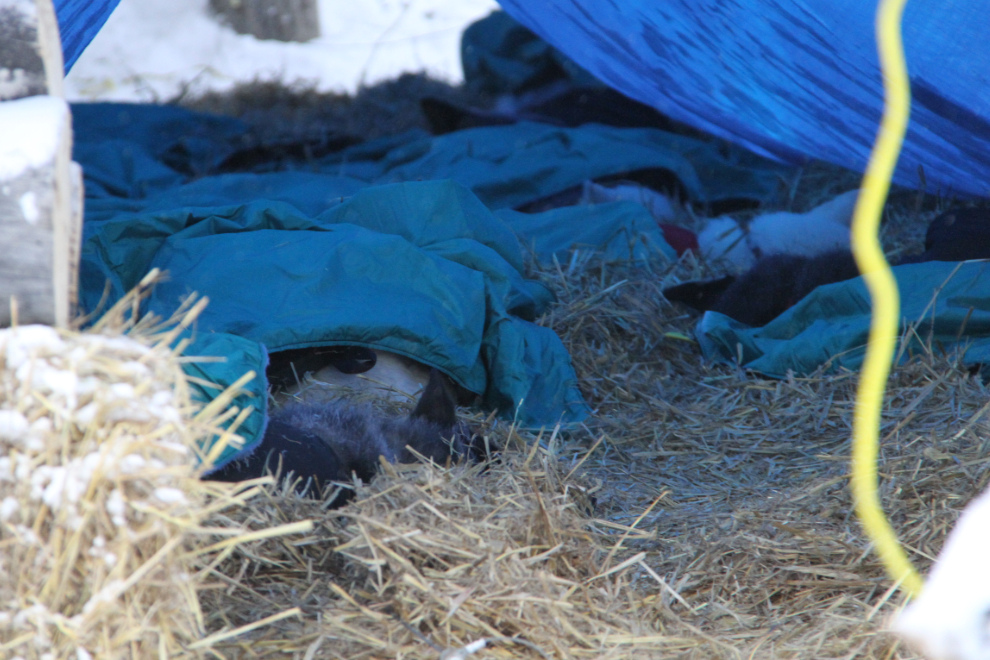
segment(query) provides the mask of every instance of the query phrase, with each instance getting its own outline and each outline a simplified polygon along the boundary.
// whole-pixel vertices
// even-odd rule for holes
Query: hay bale
[[[198,310],[159,326],[151,319],[129,320],[152,278],[108,313],[93,333],[77,333],[36,325],[0,329],[0,572],[7,577],[0,584],[0,652],[5,658],[75,658],[204,657],[210,650],[198,596],[215,555],[237,541],[238,527],[208,529],[202,523],[213,507],[237,504],[257,490],[200,481],[200,442],[221,433],[216,418],[198,413],[171,342]],[[222,536],[235,537],[219,544],[213,542]]]

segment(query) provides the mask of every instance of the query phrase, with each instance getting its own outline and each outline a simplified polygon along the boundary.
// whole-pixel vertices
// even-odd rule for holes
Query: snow
[[[64,345],[57,332],[52,327],[40,325],[29,325],[3,332],[0,336],[0,350],[6,350],[6,369],[16,369],[27,362],[33,353],[42,350],[51,353],[60,353],[63,349]]]
[[[108,498],[106,504],[106,510],[111,516],[112,521],[116,526],[121,527],[125,526],[127,522],[125,515],[127,508],[123,497],[118,489],[114,489]]]
[[[118,383],[114,383],[110,385],[109,390],[114,397],[122,399],[131,399],[135,398],[135,388],[129,383],[122,382]]]
[[[155,498],[162,502],[169,504],[183,504],[187,502],[185,495],[180,489],[171,487],[160,487],[155,489],[154,494]]]
[[[91,597],[85,604],[83,608],[83,615],[87,615],[96,608],[104,604],[113,602],[126,588],[126,583],[122,580],[116,579],[110,581],[98,592]]]
[[[36,223],[40,215],[37,203],[36,193],[30,191],[20,196],[19,203],[25,220],[32,225]]]
[[[143,457],[137,454],[128,454],[121,459],[119,464],[122,474],[129,474],[134,473],[144,468],[147,462]]]
[[[990,660],[990,545],[990,489],[967,506],[948,539],[930,574],[920,597],[909,605],[895,622],[895,630],[919,644],[930,657],[942,660]]]
[[[34,96],[0,103],[0,181],[13,179],[28,169],[41,167],[54,159],[61,130],[66,124],[68,107],[64,100],[49,96]]]
[[[0,521],[7,522],[20,508],[20,504],[13,496],[6,496],[0,504]]]
[[[42,465],[37,467],[31,475],[31,498],[37,500],[41,500],[52,510],[62,509],[65,502],[75,506],[89,488],[97,469],[103,461],[103,457],[98,453],[94,452],[80,458],[71,459],[65,466],[56,466]]]
[[[102,442],[88,432],[84,441],[74,444],[70,453],[52,451],[52,441],[60,447],[64,440],[60,430],[65,422],[74,421],[82,428],[97,420],[104,424],[122,420],[156,423],[156,436],[149,446],[169,456],[170,465],[188,461],[189,450],[181,442],[177,429],[184,424],[170,385],[155,380],[153,366],[136,360],[148,354],[149,348],[127,337],[104,338],[87,335],[62,335],[49,326],[29,325],[0,330],[0,389],[9,401],[19,402],[20,409],[0,409],[0,522],[16,516],[29,516],[29,510],[21,508],[36,503],[58,513],[60,524],[75,532],[84,522],[85,500],[96,483],[112,482],[122,475],[137,475],[148,470],[159,472],[168,466],[162,459],[134,453],[135,436],[129,433],[113,433]],[[126,527],[130,512],[127,493],[116,487],[107,497],[105,508],[115,526]],[[186,505],[181,490],[167,486],[167,479],[153,491],[160,506]],[[24,543],[35,543],[36,536],[26,527],[17,530]],[[109,552],[102,557],[108,566],[116,563],[117,557]],[[125,368],[116,370],[110,357],[120,359]],[[44,463],[57,456],[58,464]],[[45,415],[37,416],[43,402]]]
[[[353,92],[362,86],[397,77],[404,72],[424,72],[455,84],[463,79],[460,61],[460,36],[466,26],[499,7],[495,0],[319,0],[321,37],[305,43],[264,42],[249,35],[240,35],[214,18],[208,8],[208,0],[122,0],[99,34],[80,57],[66,79],[66,96],[71,100],[164,101],[184,92],[194,96],[208,90],[222,91],[254,79],[279,79],[285,82],[306,81],[321,91]]]
[[[24,415],[17,411],[11,410],[0,410],[0,439],[18,443],[27,431],[29,426],[28,421]]]

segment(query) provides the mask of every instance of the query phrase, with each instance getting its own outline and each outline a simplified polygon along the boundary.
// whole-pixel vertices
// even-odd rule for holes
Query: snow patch
[[[20,508],[19,502],[13,496],[7,496],[0,504],[0,521],[8,521]]]
[[[119,527],[124,527],[127,521],[125,516],[126,510],[126,504],[118,488],[114,489],[108,498],[106,505],[107,512],[111,515],[111,519],[114,524]]]
[[[20,176],[25,170],[41,167],[54,159],[61,132],[66,125],[69,109],[65,100],[50,96],[34,96],[0,103],[0,181]]]
[[[42,352],[57,353],[64,351],[64,344],[56,331],[52,327],[41,325],[26,325],[4,331],[0,348],[4,348],[6,353],[6,368],[11,369],[17,369],[30,360],[32,356]]]
[[[180,489],[169,487],[159,487],[154,490],[154,494],[155,498],[164,503],[169,504],[175,504],[186,503],[187,500],[184,494]]]
[[[355,92],[360,86],[394,78],[402,73],[424,71],[437,78],[458,84],[463,78],[460,60],[460,38],[465,27],[500,7],[494,0],[319,0],[321,37],[305,43],[288,43],[239,35],[212,16],[206,0],[122,0],[92,43],[85,49],[64,82],[69,100],[165,101],[184,91],[193,96],[209,91],[223,91],[254,79],[310,82],[320,91]]]
[[[28,223],[33,225],[37,223],[40,215],[37,203],[37,198],[35,192],[27,192],[22,195],[19,202],[23,216]]]
[[[24,415],[17,411],[9,410],[0,410],[0,439],[12,442],[19,442],[26,433],[29,427],[28,421]]]

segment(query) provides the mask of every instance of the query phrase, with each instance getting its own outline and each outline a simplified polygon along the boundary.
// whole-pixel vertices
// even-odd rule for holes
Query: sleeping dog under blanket
[[[340,400],[317,404],[290,404],[273,414],[261,444],[249,456],[226,465],[205,477],[212,480],[232,482],[256,478],[270,472],[285,477],[291,473],[296,481],[298,491],[315,497],[326,493],[330,483],[350,483],[353,474],[367,482],[377,473],[380,455],[392,463],[414,463],[419,455],[440,464],[466,457],[479,462],[486,454],[483,440],[472,435],[467,427],[456,419],[455,400],[439,371],[432,368],[429,381],[416,407],[408,417],[385,416],[376,412],[369,406],[353,405]],[[342,489],[332,503],[332,507],[344,504],[353,493]]]
[[[728,275],[718,279],[687,282],[664,289],[663,294],[668,300],[681,302],[701,311],[716,311],[753,327],[763,327],[819,286],[855,278],[860,275],[851,253],[845,248],[814,256],[775,254],[759,258],[750,269],[738,276]],[[899,260],[894,265],[932,261],[961,261],[975,259],[990,259],[990,210],[975,208],[952,209],[932,220],[926,235],[925,252]]]

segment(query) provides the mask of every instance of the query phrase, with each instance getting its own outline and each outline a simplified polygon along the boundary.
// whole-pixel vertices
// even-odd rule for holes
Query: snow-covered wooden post
[[[268,39],[304,42],[320,36],[317,0],[210,0],[211,9],[222,17],[239,34],[250,34],[260,39]]]
[[[76,302],[82,215],[82,170],[71,160],[72,134],[70,110],[62,97],[63,61],[56,17],[51,0],[0,0],[0,247],[0,327],[12,324],[11,298],[16,299],[17,322],[68,325]]]

